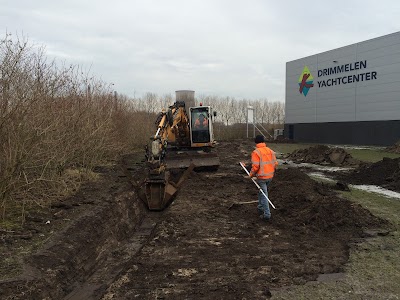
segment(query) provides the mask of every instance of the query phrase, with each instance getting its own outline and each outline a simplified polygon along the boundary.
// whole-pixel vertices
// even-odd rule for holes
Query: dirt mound
[[[393,159],[385,157],[381,161],[371,164],[361,166],[350,173],[342,176],[342,180],[346,181],[353,184],[365,184],[382,186],[382,187],[399,192],[400,192],[400,158]]]
[[[272,143],[297,143],[294,140],[286,138],[287,137],[281,136],[277,136],[277,138],[276,139],[269,141]]]
[[[339,197],[336,194],[331,188],[321,183],[316,182],[298,169],[289,169],[285,170],[279,170],[277,177],[271,189],[271,193],[282,208],[278,217],[280,223],[285,224],[295,230],[304,230],[313,232],[320,231],[348,231],[354,234],[360,233],[361,228],[382,225],[382,220],[375,217],[368,211],[357,205]]]
[[[338,147],[332,148],[325,145],[318,145],[308,148],[295,150],[293,153],[289,154],[287,158],[297,163],[306,162],[304,163],[322,164],[326,164],[340,166],[356,165],[359,164],[359,161],[355,159],[348,153],[343,149]]]
[[[394,145],[390,146],[385,149],[388,152],[396,153],[400,154],[400,141],[399,141]]]

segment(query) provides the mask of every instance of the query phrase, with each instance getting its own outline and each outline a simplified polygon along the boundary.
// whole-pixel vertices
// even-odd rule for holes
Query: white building
[[[391,145],[400,139],[400,32],[387,35],[296,60],[286,63],[285,137],[302,142],[345,144],[378,145]]]

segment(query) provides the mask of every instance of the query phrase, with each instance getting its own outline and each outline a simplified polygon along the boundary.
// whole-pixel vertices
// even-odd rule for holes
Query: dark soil
[[[292,144],[297,142],[293,140],[285,137],[281,135],[279,137],[278,135],[276,139],[270,139],[266,142],[269,143],[287,143]]]
[[[0,289],[0,299],[268,299],[275,289],[294,284],[304,284],[317,278],[319,274],[343,272],[349,255],[349,244],[364,235],[366,229],[388,227],[387,222],[376,217],[360,206],[339,197],[329,187],[315,182],[298,169],[279,169],[270,187],[269,197],[278,209],[272,211],[272,219],[268,222],[259,219],[256,204],[230,205],[257,199],[257,189],[241,168],[238,161],[248,161],[254,145],[251,141],[239,140],[218,145],[221,165],[217,172],[192,172],[172,204],[163,212],[148,212],[134,191],[123,171],[129,166],[132,173],[138,177],[144,173],[141,164],[135,164],[142,153],[126,156],[120,168],[101,168],[102,180],[88,184],[73,197],[64,200],[43,212],[39,222],[28,220],[25,226],[18,234],[32,236],[28,240],[0,231],[2,257],[12,258],[18,250],[34,243],[39,244],[33,255],[25,254],[21,259],[23,272],[17,277],[3,262]],[[37,224],[37,232],[30,229]]]
[[[386,148],[385,151],[395,153],[400,153],[400,141],[395,144]]]
[[[349,183],[356,184],[363,184],[376,185],[395,191],[400,192],[400,158],[390,159],[392,158],[384,158],[381,161],[371,164],[361,166],[353,171],[347,174],[340,176],[340,179]]]
[[[352,156],[343,149],[338,147],[329,147],[325,145],[318,145],[303,149],[299,149],[287,156],[287,158],[297,163],[305,162],[303,163],[323,164],[339,166],[345,166],[358,165],[360,162],[352,157]]]

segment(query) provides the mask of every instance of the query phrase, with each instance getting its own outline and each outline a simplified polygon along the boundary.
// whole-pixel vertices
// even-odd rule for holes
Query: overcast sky
[[[304,1],[234,0],[133,0],[129,1],[113,0],[0,0],[0,27],[2,38],[6,32],[25,36],[33,43],[44,46],[49,57],[81,66],[106,82],[114,83],[116,91],[131,96],[141,96],[147,92],[153,92],[161,95],[184,89],[195,90],[196,95],[214,95],[253,99],[266,98],[272,101],[285,101],[285,63],[292,60],[399,31],[400,27],[400,0],[371,1],[367,0]]]

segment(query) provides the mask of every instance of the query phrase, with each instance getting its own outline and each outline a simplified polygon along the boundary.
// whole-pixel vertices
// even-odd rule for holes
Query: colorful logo
[[[300,76],[298,81],[299,85],[299,92],[305,96],[307,96],[308,92],[309,92],[310,88],[314,86],[313,82],[313,78],[314,79],[309,70],[307,66],[305,66],[301,75]]]

